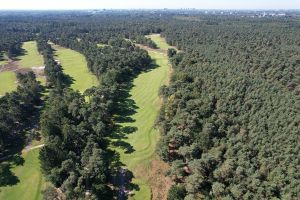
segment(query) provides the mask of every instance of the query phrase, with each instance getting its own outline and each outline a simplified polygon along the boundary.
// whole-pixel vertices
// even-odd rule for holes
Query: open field
[[[12,165],[11,170],[13,174],[10,181],[13,182],[18,182],[10,186],[0,187],[0,199],[7,200],[14,200],[18,199],[27,200],[42,200],[42,195],[41,191],[45,188],[46,184],[45,179],[44,179],[40,170],[40,163],[38,157],[39,153],[39,149],[35,149],[22,154],[24,161],[23,165]]]
[[[128,169],[134,173],[135,178],[133,182],[138,185],[139,189],[131,199],[151,199],[151,189],[149,183],[149,178],[147,175],[151,169],[151,162],[154,155],[157,142],[160,136],[158,131],[153,127],[160,108],[161,103],[160,98],[158,95],[160,87],[168,82],[168,77],[170,73],[170,67],[167,56],[155,50],[148,50],[149,54],[157,66],[148,72],[140,74],[133,82],[133,87],[130,92],[131,97],[130,98],[135,104],[135,113],[131,117],[133,122],[119,123],[124,128],[132,128],[136,131],[127,135],[127,138],[121,140],[123,143],[127,143],[130,149],[118,148],[117,150],[120,154],[121,161],[128,167]],[[162,44],[163,39],[155,37],[154,42],[160,42],[162,46],[167,46],[166,44]]]
[[[44,64],[43,58],[42,55],[38,53],[36,41],[29,41],[23,43],[22,47],[24,50],[24,55],[20,56],[17,58],[19,61],[19,66],[22,68],[27,68],[43,66]]]
[[[8,92],[14,91],[17,87],[17,81],[15,73],[10,71],[6,71],[4,72],[0,72],[0,96],[1,96]]]
[[[87,62],[84,56],[78,52],[75,51],[67,48],[61,47],[62,46],[52,44],[52,46],[55,50],[55,58],[59,60],[60,61],[65,74],[69,75],[73,81],[72,85],[71,86],[74,90],[78,90],[82,93],[87,89],[93,86],[99,85],[96,76],[89,72],[87,65]]]

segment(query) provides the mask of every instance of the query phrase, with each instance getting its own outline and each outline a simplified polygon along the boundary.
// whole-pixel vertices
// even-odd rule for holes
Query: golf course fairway
[[[24,51],[24,55],[18,56],[17,59],[19,60],[19,64],[21,68],[28,68],[35,67],[39,67],[44,65],[43,56],[40,54],[39,53],[37,47],[37,43],[38,42],[34,41],[23,42],[22,48]]]
[[[42,195],[41,191],[45,188],[46,183],[40,169],[40,162],[38,158],[39,153],[39,149],[36,149],[29,151],[22,154],[24,161],[23,165],[17,165],[12,164],[11,168],[12,174],[10,180],[13,184],[10,186],[0,187],[0,199],[7,200],[14,200],[18,199],[27,200],[42,200]]]
[[[73,90],[78,90],[82,93],[87,89],[93,86],[97,86],[98,85],[98,81],[96,77],[91,73],[90,73],[88,69],[87,62],[84,56],[78,52],[58,45],[54,45],[52,42],[51,44],[55,51],[55,59],[59,60],[65,74],[69,75],[72,80],[71,88],[75,89]]]
[[[22,44],[23,53],[24,54],[17,57],[18,63],[18,68],[24,68],[39,67],[44,65],[44,63],[42,55],[38,53],[37,45],[36,41],[27,41]],[[0,78],[1,82],[0,87],[0,96],[3,96],[5,93],[10,92],[16,90],[18,84],[17,83],[16,72],[15,74],[16,69],[13,67],[9,70],[7,70],[0,72]],[[7,56],[3,56],[1,52],[1,57],[0,66],[4,67],[4,65],[8,64],[8,60]],[[40,81],[43,81],[42,78],[38,77]]]
[[[131,148],[131,152],[121,147],[117,147],[116,149],[120,154],[121,162],[125,164],[128,169],[133,172],[134,177],[133,182],[134,184],[138,185],[138,189],[134,192],[134,196],[128,198],[130,199],[143,200],[151,200],[151,188],[148,182],[147,171],[149,171],[151,166],[151,161],[154,156],[156,145],[159,139],[160,135],[158,130],[154,128],[155,121],[160,109],[161,104],[161,100],[159,96],[159,91],[160,87],[168,83],[171,68],[166,53],[156,50],[147,48],[148,52],[152,59],[155,66],[152,70],[140,74],[133,82],[133,86],[130,91],[130,98],[135,104],[135,114],[131,115],[132,122],[120,123],[121,127],[129,127],[134,128],[134,132],[128,134],[125,139],[121,139],[121,143],[125,143]],[[167,44],[163,39],[155,35],[152,41],[162,43],[163,40],[167,46]]]
[[[4,93],[10,92],[16,90],[17,86],[17,79],[15,73],[10,71],[6,71],[4,72],[0,72],[0,78],[1,82],[0,91],[0,96],[2,96],[6,94]]]

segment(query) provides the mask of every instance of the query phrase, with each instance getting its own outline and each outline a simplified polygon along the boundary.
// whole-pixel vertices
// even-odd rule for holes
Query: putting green
[[[15,73],[10,71],[6,71],[4,72],[0,72],[0,96],[5,95],[5,93],[10,92],[16,90],[17,86],[17,81]]]
[[[19,62],[19,66],[23,68],[39,67],[44,65],[44,63],[42,55],[38,53],[37,45],[36,41],[29,41],[23,43],[22,48],[24,51],[24,55],[18,57],[16,58],[20,60]]]
[[[87,89],[93,86],[97,86],[99,83],[97,79],[93,74],[89,72],[86,59],[85,58],[82,54],[73,50],[56,45],[52,44],[52,46],[55,50],[55,59],[59,60],[61,64],[65,74],[69,75],[73,82],[71,86],[74,90],[78,90],[82,93]]]
[[[45,188],[46,184],[45,180],[40,170],[40,163],[38,158],[39,154],[39,149],[35,149],[28,152],[22,155],[25,161],[23,165],[15,166],[14,164],[11,169],[11,170],[15,176],[19,179],[19,182],[14,185],[10,186],[0,187],[0,199],[7,200],[14,200],[18,199],[27,200],[42,200],[42,195],[41,191]]]
[[[157,66],[152,70],[141,74],[134,80],[133,85],[134,85],[130,92],[131,97],[138,109],[135,109],[136,113],[131,116],[133,122],[127,123],[119,123],[123,127],[135,127],[136,131],[127,135],[128,139],[122,139],[122,141],[132,146],[133,152],[129,153],[120,147],[116,148],[120,155],[121,162],[125,164],[128,168],[128,169],[133,172],[136,178],[132,181],[139,186],[139,190],[134,192],[135,194],[131,199],[146,200],[151,198],[151,189],[149,184],[146,170],[150,168],[151,161],[154,154],[157,142],[160,136],[158,131],[154,127],[155,121],[160,109],[161,101],[159,95],[159,90],[161,86],[167,84],[170,72],[170,66],[166,55],[154,50],[147,51]],[[150,36],[155,43],[160,43],[160,46],[167,46],[166,42],[161,38],[156,36]]]

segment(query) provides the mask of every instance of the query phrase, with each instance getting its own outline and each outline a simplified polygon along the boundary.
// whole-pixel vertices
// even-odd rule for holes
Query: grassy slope
[[[41,200],[42,196],[41,192],[45,187],[45,180],[42,175],[40,169],[40,163],[38,158],[39,150],[40,149],[36,149],[23,154],[25,162],[24,162],[23,166],[12,166],[12,172],[18,177],[19,181],[16,185],[4,187],[0,187],[0,199],[7,200],[14,200],[18,199],[27,200]]]
[[[85,57],[81,54],[73,50],[56,45],[52,45],[52,46],[56,51],[56,58],[60,61],[65,73],[70,76],[73,80],[73,84],[71,86],[74,90],[78,90],[81,92],[83,92],[90,87],[98,85],[98,82],[97,77],[90,73],[88,69],[87,64]]]
[[[42,55],[38,53],[36,41],[29,41],[24,43],[23,43],[22,47],[24,50],[24,55],[18,57],[18,59],[20,59],[19,63],[20,67],[27,68],[42,66],[44,65],[43,59]]]
[[[16,77],[15,73],[13,72],[8,71],[4,72],[1,72],[0,75],[0,96],[6,94],[4,93],[10,92],[16,89],[17,88]]]
[[[129,126],[136,127],[137,131],[128,135],[128,139],[123,140],[133,146],[134,152],[129,154],[124,153],[124,150],[118,149],[120,153],[122,162],[132,171],[136,177],[133,181],[140,186],[140,190],[135,192],[133,199],[141,200],[151,199],[151,189],[147,182],[148,177],[143,177],[142,171],[149,169],[151,160],[155,151],[156,144],[159,138],[159,133],[153,126],[160,108],[160,97],[158,96],[159,88],[163,85],[167,83],[170,69],[169,70],[168,58],[163,54],[153,51],[149,51],[150,56],[156,63],[158,67],[148,72],[139,75],[134,81],[134,86],[131,91],[131,99],[135,101],[137,107],[136,112],[132,117],[135,121],[132,123],[126,123],[120,124],[124,127]],[[160,37],[154,36],[153,41],[158,43],[159,46],[166,46],[166,43]]]

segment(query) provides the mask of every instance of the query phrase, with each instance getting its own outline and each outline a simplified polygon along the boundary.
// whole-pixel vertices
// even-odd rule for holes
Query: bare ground
[[[44,74],[44,66],[38,67],[32,67],[32,69],[26,68],[24,68],[20,67],[19,62],[15,60],[9,59],[9,62],[1,67],[0,69],[0,73],[2,72],[9,71],[17,73],[25,74],[31,71],[33,71],[35,73],[36,77],[45,77]]]
[[[165,176],[166,171],[169,169],[169,165],[161,160],[158,156],[155,156],[151,163],[151,169],[149,175],[149,182],[151,187],[152,193],[152,200],[166,200],[168,192],[172,184],[172,180],[168,177]]]

